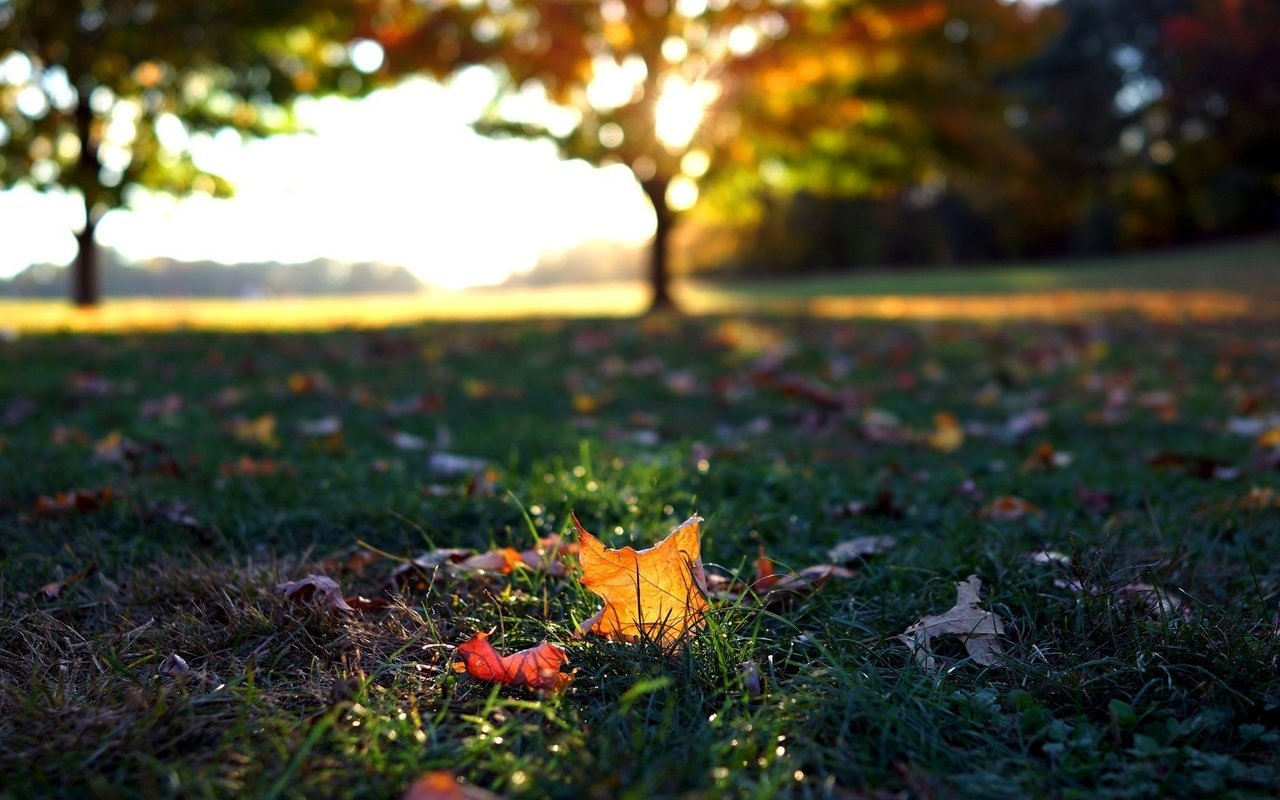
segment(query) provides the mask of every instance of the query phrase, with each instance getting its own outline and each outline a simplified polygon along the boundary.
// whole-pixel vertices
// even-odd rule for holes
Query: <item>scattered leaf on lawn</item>
[[[501,800],[500,796],[489,791],[472,785],[459,783],[456,777],[448,771],[434,771],[425,774],[412,783],[402,797],[402,800]]]
[[[535,547],[521,552],[521,557],[526,567],[538,572],[544,572],[555,577],[560,577],[567,573],[564,561],[564,556],[578,553],[580,549],[579,544],[565,541],[557,534],[552,534],[540,539]]]
[[[572,675],[560,671],[560,666],[569,660],[564,650],[553,644],[544,642],[534,647],[505,656],[500,656],[488,641],[486,632],[477,632],[473,638],[457,647],[457,653],[463,662],[454,666],[457,671],[464,672],[477,679],[518,687],[522,686],[537,690],[554,692],[562,689],[572,681]]]
[[[396,431],[392,433],[391,438],[393,445],[400,450],[413,451],[426,449],[427,445],[427,440],[414,434],[402,431]]]
[[[958,449],[964,442],[964,430],[954,415],[948,412],[937,412],[934,418],[935,429],[927,436],[927,441],[930,446],[942,452],[949,453]]]
[[[1061,552],[1052,550],[1040,550],[1038,551],[1028,552],[1021,554],[1020,558],[1026,562],[1036,564],[1055,564],[1063,566],[1070,566],[1073,558]]]
[[[233,437],[243,443],[261,445],[273,449],[279,447],[279,441],[276,437],[276,418],[274,414],[268,413],[253,419],[235,419],[230,424],[229,429]]]
[[[936,666],[931,645],[933,637],[950,634],[961,637],[969,654],[976,663],[986,666],[998,664],[1002,651],[998,637],[1004,634],[1002,621],[998,616],[979,607],[979,595],[981,580],[974,574],[962,582],[957,582],[957,600],[955,606],[942,614],[926,616],[909,627],[897,638],[910,648],[923,667],[933,670]]]
[[[471,556],[457,563],[455,567],[466,570],[484,570],[509,574],[517,566],[523,565],[524,561],[521,553],[510,547],[507,547]]]
[[[303,420],[298,422],[298,429],[303,436],[312,437],[328,437],[341,432],[343,427],[341,418],[335,415],[331,415],[311,420]]]
[[[38,497],[35,506],[36,514],[43,516],[53,516],[73,512],[83,513],[100,510],[119,496],[108,487],[97,490],[88,490],[80,489],[57,493],[51,497],[43,495]]]
[[[470,475],[484,473],[488,465],[484,459],[445,452],[436,452],[430,457],[429,464],[430,470],[437,475],[445,476]]]
[[[1143,582],[1131,582],[1118,588],[1116,592],[1121,598],[1132,602],[1156,620],[1165,620],[1177,618],[1190,622],[1192,618],[1192,611],[1181,598]]]
[[[97,569],[96,564],[92,564],[84,569],[60,581],[51,582],[44,585],[37,591],[45,600],[55,600],[59,598],[65,589],[80,582],[94,574]]]
[[[298,580],[277,584],[276,588],[291,600],[306,602],[316,599],[326,607],[333,610],[351,612],[356,610],[345,601],[338,582],[324,575],[312,574]]]
[[[1014,521],[1029,516],[1043,516],[1045,512],[1039,507],[1019,497],[1008,495],[1003,495],[995,498],[979,512],[979,516],[999,521]]]
[[[236,477],[268,477],[283,473],[293,472],[287,464],[282,464],[271,458],[256,459],[244,454],[237,461],[221,464],[219,472],[223,478]]]
[[[160,675],[171,676],[181,676],[190,674],[191,669],[185,659],[175,653],[170,653],[162,662],[157,671]]]
[[[828,551],[828,556],[831,561],[838,564],[848,563],[882,553],[896,546],[896,539],[891,536],[862,536],[840,542]]]
[[[780,603],[814,591],[832,579],[848,579],[854,577],[855,573],[843,567],[830,564],[823,564],[807,567],[795,573],[776,573],[772,562],[761,547],[758,556],[755,560],[756,577],[751,587],[758,595],[762,596],[766,604]]]
[[[620,641],[652,640],[669,649],[701,628],[706,607],[707,580],[700,555],[699,526],[703,518],[694,516],[684,522],[653,547],[638,552],[629,546],[617,550],[606,548],[601,541],[586,531],[574,515],[572,521],[579,534],[581,547],[582,584],[604,600],[604,608],[580,625],[580,633],[592,632]]]

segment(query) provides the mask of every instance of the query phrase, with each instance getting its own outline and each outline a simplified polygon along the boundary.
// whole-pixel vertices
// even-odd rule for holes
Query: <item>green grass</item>
[[[1266,290],[1274,292],[1280,277],[1280,239],[1264,238],[1255,240],[1182,249],[1161,253],[1073,260],[1057,259],[1011,265],[969,266],[950,270],[901,268],[890,271],[855,271],[773,283],[769,281],[717,282],[712,284],[732,297],[755,294],[767,286],[769,296],[779,299],[804,300],[830,296],[923,295],[974,295],[1088,290],[1092,291],[1157,289],[1164,290],[1211,289],[1244,292]]]
[[[1273,317],[1179,323],[1128,315],[1056,322],[917,322],[776,317],[430,323],[406,328],[318,333],[197,333],[34,336],[0,344],[0,794],[14,797],[397,796],[421,773],[442,768],[509,797],[1041,797],[1274,796],[1280,729],[1276,620],[1280,581],[1280,506],[1252,507],[1280,484],[1274,452],[1228,427],[1238,417],[1280,426],[1280,332]],[[564,532],[570,511],[610,544],[648,546],[693,512],[704,515],[703,555],[711,572],[748,575],[759,546],[789,569],[824,561],[827,547],[853,535],[892,534],[899,545],[790,606],[717,602],[705,632],[671,658],[651,648],[571,637],[598,602],[574,580],[526,572],[440,582],[381,611],[345,616],[285,600],[273,587],[367,544],[399,557],[438,547],[529,546],[527,513],[537,533]],[[983,603],[1005,621],[1004,663],[980,668],[957,645],[939,643],[942,671],[926,672],[895,637],[920,616],[948,609],[967,574],[983,578]],[[547,699],[452,673],[452,648],[482,629],[504,653],[550,639],[567,649],[577,676],[567,692]],[[100,509],[41,516],[39,497],[107,486],[119,497]],[[385,557],[357,573],[326,566],[348,594],[378,595],[396,561]],[[487,460],[493,483],[430,471],[435,449]],[[923,441],[943,410],[972,427],[960,449],[943,453]],[[999,495],[1019,495],[1045,514],[1000,523],[980,511]],[[277,446],[236,439],[227,423],[275,414]],[[116,430],[141,447],[132,461],[96,458],[94,445]],[[298,423],[334,416],[343,422],[341,443],[303,435]],[[1164,613],[1123,587],[1138,580],[1186,610]],[[223,474],[244,455],[275,462],[277,475]],[[1072,457],[1067,466],[1038,468],[1030,458],[1042,441]],[[49,600],[39,588],[93,565],[97,572]],[[1023,555],[1044,547],[1070,554],[1071,566],[1031,563]],[[865,425],[872,408],[897,415],[886,441]],[[757,662],[766,692],[747,692],[738,664]],[[1044,410],[1044,426],[1020,434],[1009,422]],[[191,665],[186,676],[159,672],[173,652]],[[398,450],[393,433],[421,436],[428,449]],[[174,394],[171,413],[142,414],[143,404]],[[1078,486],[1109,495],[1109,503],[1082,501]],[[835,392],[836,403],[819,402],[815,382]],[[841,510],[852,501],[873,504],[863,515]]]

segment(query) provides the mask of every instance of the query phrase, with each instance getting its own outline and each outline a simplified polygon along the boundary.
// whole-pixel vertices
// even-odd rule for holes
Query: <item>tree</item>
[[[383,0],[366,20],[363,33],[384,45],[392,73],[426,72],[441,78],[477,64],[490,68],[503,86],[477,129],[490,134],[549,138],[557,142],[563,155],[600,165],[620,162],[630,168],[654,208],[655,230],[649,265],[653,309],[670,307],[670,236],[680,214],[716,185],[749,191],[764,181],[839,193],[865,193],[920,176],[934,159],[916,148],[926,140],[939,156],[949,141],[971,135],[969,130],[937,133],[924,126],[925,114],[899,114],[922,97],[912,83],[948,91],[928,74],[947,62],[915,58],[918,43],[957,38],[950,6],[978,8],[978,2],[947,3],[940,0],[874,0],[795,3],[778,0],[436,0]],[[995,47],[1021,51],[1030,23],[1014,8],[987,3],[981,47],[965,48],[980,54]],[[948,52],[951,65],[938,74],[953,75],[965,69],[964,54]],[[951,101],[953,129],[975,115]],[[529,114],[530,100],[545,100],[544,114]],[[895,132],[909,131],[912,138],[905,143],[893,139]]]
[[[60,188],[80,195],[86,217],[78,237],[79,251],[73,271],[73,301],[82,307],[97,303],[100,292],[95,230],[103,215],[127,202],[130,186],[179,194],[195,191],[226,196],[232,189],[226,181],[204,169],[190,147],[194,135],[230,128],[244,135],[263,135],[293,129],[292,117],[285,104],[298,93],[325,90],[360,91],[366,82],[360,72],[377,69],[380,54],[371,42],[348,45],[356,0],[0,0],[0,188],[24,184],[46,191]]]

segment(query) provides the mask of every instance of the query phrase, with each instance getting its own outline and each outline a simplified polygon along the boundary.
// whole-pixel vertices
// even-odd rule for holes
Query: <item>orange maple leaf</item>
[[[457,652],[463,663],[454,668],[480,680],[496,682],[511,686],[524,686],[541,691],[559,691],[572,681],[572,675],[560,671],[560,666],[569,660],[564,650],[556,645],[545,642],[534,647],[505,656],[500,656],[488,641],[486,632],[477,632],[473,638],[457,647]]]
[[[573,522],[579,533],[581,548],[582,584],[604,600],[604,608],[580,625],[580,633],[593,632],[609,638],[625,641],[649,639],[669,649],[702,627],[707,601],[707,580],[700,556],[699,525],[703,519],[695,516],[685,521],[663,540],[649,549],[638,551],[629,546],[617,550],[606,548],[602,542],[585,530],[574,515]]]

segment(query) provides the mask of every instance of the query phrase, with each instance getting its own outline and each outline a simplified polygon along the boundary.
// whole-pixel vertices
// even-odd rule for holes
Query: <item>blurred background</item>
[[[1272,0],[809,0],[613,0],[573,2],[499,0],[0,0],[0,297],[57,297],[92,306],[104,296],[258,297],[353,293],[395,295],[632,279],[645,282],[652,306],[670,305],[672,276],[785,276],[1109,256],[1274,236],[1280,222],[1280,5]]]

